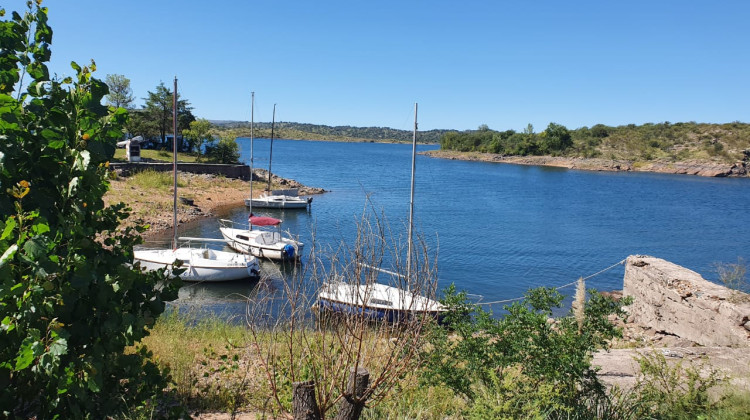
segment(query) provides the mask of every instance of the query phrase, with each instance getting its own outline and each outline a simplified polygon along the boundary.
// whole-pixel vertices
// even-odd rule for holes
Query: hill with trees
[[[337,141],[368,142],[412,142],[413,131],[396,129],[385,127],[369,127],[335,126],[290,122],[276,122],[274,132],[275,137],[288,139]],[[250,137],[250,123],[239,121],[212,121],[213,126],[220,131],[229,130],[234,130],[244,136]],[[442,136],[452,130],[436,129],[437,130],[420,131],[417,138],[418,143],[439,143]],[[271,137],[271,123],[265,122],[254,122],[254,136],[259,137]]]
[[[442,150],[489,153],[510,156],[559,156],[581,158],[597,158],[640,162],[655,161],[678,162],[692,160],[729,163],[745,159],[750,149],[750,124],[738,122],[715,124],[690,122],[684,123],[661,122],[640,125],[608,126],[602,124],[570,130],[560,124],[550,123],[544,131],[536,134],[530,124],[521,134],[513,130],[499,131],[491,130],[484,124],[476,130],[460,132],[456,131],[445,133],[440,140]]]

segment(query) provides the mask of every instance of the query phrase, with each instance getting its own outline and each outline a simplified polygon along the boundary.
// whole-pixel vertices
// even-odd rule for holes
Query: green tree
[[[213,138],[211,133],[212,129],[212,125],[207,119],[198,119],[189,123],[189,129],[183,131],[183,135],[187,139],[188,145],[188,151],[195,151],[200,154],[201,150],[201,147],[205,141]]]
[[[156,87],[155,92],[147,91],[148,98],[144,98],[146,104],[144,109],[149,118],[156,125],[162,143],[166,142],[166,134],[171,131],[172,125],[173,101],[173,93],[162,82]],[[192,113],[192,108],[186,99],[180,99],[178,94],[177,108],[178,120],[178,130],[184,130],[189,128],[189,124],[196,119]]]
[[[206,155],[212,160],[218,163],[227,164],[235,164],[239,163],[240,154],[239,151],[239,146],[236,141],[233,133],[229,133],[221,136],[218,142],[212,141],[206,147]]]
[[[141,136],[145,139],[156,139],[159,135],[159,127],[157,126],[157,122],[150,118],[149,114],[145,110],[141,109],[142,110],[129,110],[129,117],[125,125],[126,130],[132,137]]]
[[[544,154],[557,154],[566,150],[573,145],[572,137],[568,129],[564,126],[554,123],[550,123],[540,137],[540,148]]]
[[[47,22],[47,9],[31,1],[25,14],[13,13],[10,20],[0,20],[0,43],[3,47],[0,65],[0,230],[0,418],[103,418],[140,405],[163,389],[167,382],[148,357],[145,347],[125,353],[125,348],[139,343],[165,307],[165,301],[176,298],[177,283],[166,279],[163,272],[142,273],[133,265],[133,246],[141,240],[134,228],[121,231],[119,226],[129,210],[122,203],[106,207],[102,198],[108,187],[108,165],[127,114],[123,108],[110,111],[100,103],[108,91],[105,83],[93,77],[94,64],[82,67],[72,62],[76,77],[51,81],[46,65],[49,59],[52,31]],[[23,84],[21,68],[29,75],[29,84]]]
[[[119,74],[108,74],[105,79],[105,81],[109,89],[109,92],[106,97],[107,104],[115,107],[116,108],[122,107],[126,109],[131,109],[134,98],[130,84],[130,80],[124,76]]]

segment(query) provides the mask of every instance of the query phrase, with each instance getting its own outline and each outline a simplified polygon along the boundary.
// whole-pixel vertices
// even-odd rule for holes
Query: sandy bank
[[[705,161],[663,162],[655,161],[641,162],[623,161],[594,158],[582,158],[539,156],[506,156],[488,153],[447,151],[448,150],[432,150],[421,153],[430,157],[447,159],[528,165],[559,167],[571,169],[598,171],[624,171],[678,174],[685,174],[712,177],[748,177],[748,162],[740,161],[733,164]]]

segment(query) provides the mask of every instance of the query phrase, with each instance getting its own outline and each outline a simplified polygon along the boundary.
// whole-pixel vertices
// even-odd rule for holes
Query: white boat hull
[[[302,252],[304,247],[303,243],[287,238],[283,237],[277,232],[258,230],[241,229],[226,227],[220,227],[220,230],[228,246],[239,252],[250,254],[259,258],[266,258],[274,260],[291,260],[300,258]]]
[[[280,195],[269,195],[251,199],[249,198],[244,200],[247,207],[262,208],[287,209],[303,209],[308,207],[312,200],[296,196]]]
[[[351,284],[340,282],[325,283],[318,295],[318,304],[321,309],[337,313],[363,315],[368,318],[376,319],[394,322],[411,318],[415,316],[424,315],[439,318],[446,310],[445,306],[436,301],[403,289],[378,283],[368,284]]]
[[[182,260],[182,268],[186,270],[179,276],[183,281],[217,282],[228,281],[259,277],[259,265],[257,259],[252,256],[230,252],[212,250],[208,249],[179,248],[174,250],[170,249],[138,250],[134,251],[134,262],[140,263],[141,268],[148,271],[156,270],[167,267],[168,275],[172,275],[172,264],[177,260]]]

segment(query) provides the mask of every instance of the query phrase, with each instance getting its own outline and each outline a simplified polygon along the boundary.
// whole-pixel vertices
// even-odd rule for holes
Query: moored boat
[[[439,302],[419,294],[420,290],[414,290],[409,288],[419,288],[420,283],[412,271],[412,238],[414,203],[414,186],[416,147],[417,115],[417,106],[415,103],[415,116],[412,157],[411,192],[409,218],[407,261],[405,275],[381,269],[377,267],[368,267],[373,270],[390,274],[393,279],[398,279],[399,287],[369,281],[362,283],[357,279],[324,283],[318,293],[317,306],[322,310],[342,314],[363,316],[367,318],[396,322],[412,319],[416,316],[431,316],[439,318],[441,314],[447,311],[446,307]]]
[[[179,275],[182,280],[187,281],[213,282],[228,281],[259,277],[259,266],[257,258],[249,255],[203,248],[189,248],[182,247],[174,249],[144,249],[134,251],[134,261],[140,264],[141,268],[147,270],[157,270],[166,267],[171,276],[174,261],[180,261],[185,271]]]
[[[189,281],[212,282],[235,280],[252,277],[259,278],[259,265],[257,259],[252,256],[203,248],[178,247],[177,228],[178,223],[177,218],[177,142],[173,141],[173,235],[172,246],[168,248],[134,250],[134,261],[141,269],[149,271],[166,268],[171,276],[173,273],[173,264],[177,261],[181,261],[186,270],[179,276],[184,280]],[[174,82],[173,103],[173,126],[174,138],[177,139],[177,78]],[[194,238],[203,241],[213,241],[212,239]]]
[[[312,201],[311,197],[306,198],[298,196],[297,189],[292,189],[288,190],[273,190],[268,194],[263,195],[259,197],[245,199],[245,204],[249,207],[283,209],[303,209],[309,207]]]
[[[416,316],[429,316],[437,318],[447,310],[441,303],[405,289],[379,283],[361,284],[352,284],[341,281],[337,282],[324,283],[318,294],[318,307],[322,310],[351,315],[361,315],[367,318],[393,322],[408,320]]]
[[[249,225],[240,225],[230,220],[220,219],[220,231],[227,245],[237,251],[253,255],[259,258],[265,258],[281,261],[299,259],[304,247],[304,243],[282,235],[280,226],[282,221],[276,218],[255,216],[251,214],[248,219]],[[267,227],[271,230],[253,228],[259,226]]]

